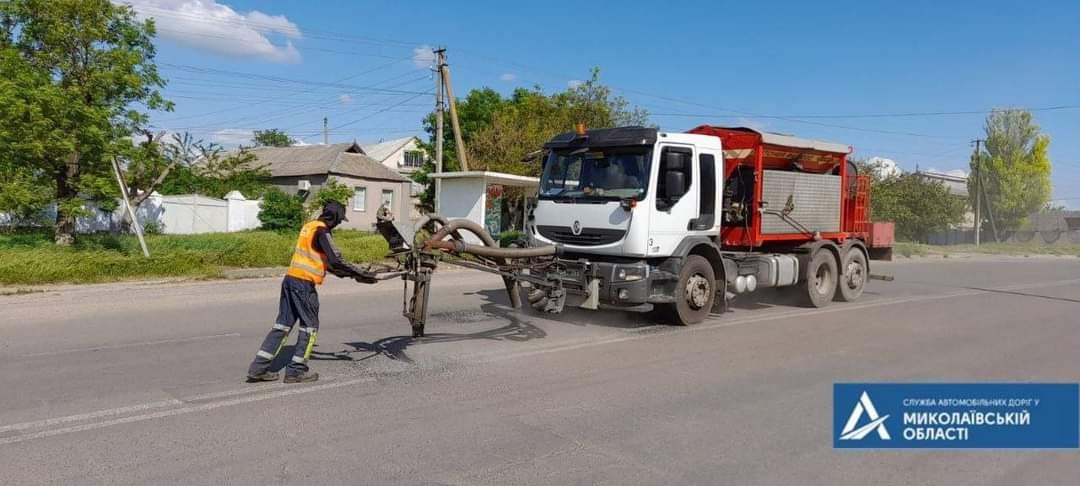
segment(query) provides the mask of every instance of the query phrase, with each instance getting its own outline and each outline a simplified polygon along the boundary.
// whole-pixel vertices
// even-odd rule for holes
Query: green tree
[[[895,221],[896,236],[899,240],[925,242],[931,233],[945,230],[963,221],[967,208],[966,200],[962,196],[952,193],[941,181],[931,181],[917,174],[882,175],[864,163],[857,162],[860,174],[868,174],[872,175],[871,200],[871,214],[875,221]]]
[[[599,128],[648,124],[647,111],[631,107],[628,101],[612,94],[611,89],[601,83],[599,69],[593,68],[589,80],[561,92],[546,95],[540,87],[516,89],[508,99],[488,88],[471,91],[465,99],[458,103],[458,112],[471,169],[496,171],[525,175],[539,175],[540,164],[533,162],[522,162],[526,155],[540,149],[545,141],[559,133],[573,130],[575,124],[582,121],[588,128]],[[434,167],[430,163],[413,175],[414,180],[428,187],[420,196],[422,209],[429,211],[433,209],[434,189],[428,174]],[[459,166],[447,116],[444,127],[444,170],[457,170]],[[425,130],[430,136],[430,141],[423,146],[430,155],[434,153],[435,115],[431,114],[424,119]]]
[[[42,185],[43,181],[41,177],[36,177],[34,173],[23,167],[18,167],[11,164],[0,164],[0,212],[6,213],[12,216],[14,225],[39,223],[44,209],[53,201],[53,193],[50,186],[46,184]]]
[[[130,134],[148,122],[147,111],[172,108],[157,90],[165,85],[154,64],[155,50],[152,41],[155,31],[152,21],[138,22],[131,8],[104,0],[7,0],[0,3],[0,109],[0,157],[19,169],[25,183],[46,184],[58,204],[55,226],[55,242],[69,246],[75,239],[75,218],[83,212],[86,199],[109,203],[118,194],[111,170],[112,159],[131,146]]]
[[[325,204],[332,201],[336,201],[344,206],[348,205],[349,198],[353,196],[353,190],[348,186],[335,179],[328,179],[326,183],[318,190],[308,204],[308,214],[314,215],[319,213]]]
[[[989,200],[989,209],[981,212],[988,228],[990,216],[998,228],[1018,229],[1030,214],[1044,207],[1049,200],[1051,192],[1051,162],[1048,155],[1049,137],[1041,133],[1030,112],[1016,109],[993,110],[985,122],[986,143],[984,152],[972,156],[969,183],[972,204],[977,193],[975,183],[976,177],[981,176],[985,203]]]
[[[167,151],[169,159],[174,160],[173,168],[162,183],[160,191],[165,194],[198,194],[220,198],[229,192],[235,190],[240,191],[246,198],[257,198],[262,196],[270,186],[270,172],[265,165],[257,165],[255,155],[249,150],[242,147],[234,152],[225,152],[221,146],[211,143],[207,144],[200,141],[191,141],[190,136],[178,137]]]
[[[253,134],[253,141],[256,147],[264,146],[273,147],[290,147],[298,142],[280,129],[273,128],[265,130],[255,130]]]

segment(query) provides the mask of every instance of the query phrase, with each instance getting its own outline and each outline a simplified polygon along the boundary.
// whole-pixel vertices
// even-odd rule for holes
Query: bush
[[[505,248],[510,247],[511,244],[524,237],[524,233],[520,231],[516,230],[510,230],[501,233],[498,237],[498,242],[500,247]]]
[[[262,229],[275,231],[288,230],[296,231],[303,225],[306,220],[303,199],[300,195],[290,195],[279,189],[274,188],[267,191],[264,195],[259,217]]]

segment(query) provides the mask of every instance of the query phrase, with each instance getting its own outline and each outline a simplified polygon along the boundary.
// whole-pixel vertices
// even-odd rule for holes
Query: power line
[[[344,127],[349,126],[382,113],[387,110],[381,110],[374,113],[334,127],[333,129],[336,130]],[[421,93],[421,94],[413,96],[402,101],[401,103],[390,106],[386,108],[388,109],[396,107],[400,104],[410,101],[419,97],[423,95],[434,95],[434,93]]]
[[[309,86],[327,87],[360,91],[369,91],[396,94],[427,94],[419,92],[382,88],[371,86],[363,86],[351,85],[338,82],[324,82],[289,78],[246,72],[201,67],[182,64],[160,63],[161,65],[190,72],[249,79],[255,79]]]
[[[274,78],[276,77],[259,75],[252,73],[247,73],[219,70],[214,70],[207,68],[199,68],[194,66],[166,64],[178,69],[185,70],[189,72],[206,72],[209,74],[223,76],[237,76],[249,79],[253,76],[261,78]],[[310,93],[324,86],[332,87],[347,86],[340,83],[380,70],[393,64],[394,63],[389,63],[348,76],[342,78],[332,83],[316,84],[312,87],[306,89],[298,90],[296,94],[305,94]],[[245,104],[230,107],[203,113],[174,118],[172,120],[195,118],[232,111],[237,109],[244,108]],[[373,85],[376,86],[381,83],[381,81]]]

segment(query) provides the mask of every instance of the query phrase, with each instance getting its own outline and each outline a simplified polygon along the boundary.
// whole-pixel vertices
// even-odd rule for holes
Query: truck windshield
[[[544,165],[539,196],[543,199],[564,200],[586,199],[617,200],[630,198],[639,200],[645,196],[648,185],[651,151],[643,147],[625,148],[585,148],[573,150],[555,150],[550,153]]]

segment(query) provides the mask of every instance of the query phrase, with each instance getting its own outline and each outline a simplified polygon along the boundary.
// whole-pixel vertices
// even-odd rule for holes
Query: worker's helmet
[[[336,201],[328,201],[323,207],[322,213],[319,217],[319,219],[327,223],[330,228],[334,228],[343,221],[348,221],[345,208],[342,204]]]

